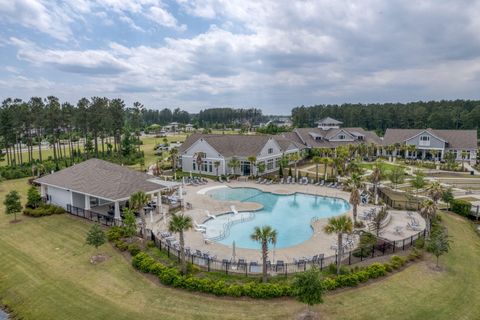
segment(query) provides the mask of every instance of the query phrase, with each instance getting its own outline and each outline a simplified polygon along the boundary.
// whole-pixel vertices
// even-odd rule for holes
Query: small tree
[[[148,203],[149,199],[147,195],[142,191],[139,191],[131,195],[130,200],[129,200],[131,208],[135,209],[136,211],[140,213],[141,220],[142,226],[141,225],[142,231],[142,235],[145,241],[147,240],[146,225],[146,216],[144,207]]]
[[[319,180],[319,166],[322,162],[322,158],[319,156],[314,156],[312,160],[315,164],[316,176],[316,182],[320,181]]]
[[[450,209],[450,204],[454,199],[454,197],[451,186],[443,192],[442,197],[442,201],[443,201],[448,204],[448,205]]]
[[[30,208],[37,208],[41,203],[41,196],[36,186],[31,186],[28,191],[27,194],[27,201],[26,206]]]
[[[266,166],[265,167],[265,162],[260,162],[257,164],[257,168],[260,175],[261,175],[265,172]]]
[[[433,254],[436,258],[436,267],[439,268],[439,257],[448,252],[450,248],[451,241],[444,227],[439,227],[434,229],[436,230],[432,234],[427,244],[427,251]]]
[[[310,269],[304,272],[296,274],[292,285],[294,294],[296,298],[299,302],[305,303],[308,307],[311,312],[310,307],[323,302],[322,296],[325,290],[325,287],[321,278],[321,273],[319,269],[315,266]]]
[[[124,216],[123,218],[124,228],[124,233],[127,238],[130,238],[136,235],[137,231],[137,229],[136,218],[133,210],[129,208],[125,208],[123,212]]]
[[[394,189],[396,189],[398,185],[399,184],[403,183],[405,176],[405,172],[403,167],[398,166],[394,166],[389,175],[389,179],[394,185]]]
[[[8,214],[14,214],[14,221],[17,221],[16,214],[22,211],[21,199],[19,193],[15,190],[13,190],[6,195],[3,203],[5,207],[5,213]]]
[[[333,233],[337,234],[337,262],[336,260],[337,268],[337,274],[341,273],[340,272],[341,263],[343,252],[343,234],[351,234],[353,230],[353,224],[351,218],[346,215],[342,215],[337,217],[332,217],[328,219],[328,223],[323,229],[325,233],[329,234],[333,234]]]
[[[106,242],[106,236],[104,232],[101,228],[99,224],[95,223],[90,229],[87,234],[86,241],[87,244],[95,247],[96,250]]]
[[[432,219],[436,216],[437,207],[435,202],[429,199],[427,199],[422,202],[421,206],[420,211],[421,216],[425,219],[426,223],[426,228],[427,234],[430,234],[430,228]]]
[[[416,197],[418,197],[418,190],[422,188],[426,185],[424,174],[420,172],[419,172],[415,175],[414,179],[410,182],[412,187],[415,188],[416,192]]]

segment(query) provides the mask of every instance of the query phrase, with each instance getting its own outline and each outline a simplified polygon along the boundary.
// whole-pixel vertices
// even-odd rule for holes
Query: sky
[[[65,101],[75,103],[82,97],[103,96],[124,99],[128,106],[137,100],[149,108],[179,107],[191,112],[210,107],[259,107],[267,114],[289,114],[293,106],[334,103],[406,102],[419,100],[462,99],[479,99],[480,93],[480,0],[419,0],[415,1],[393,0],[314,0],[289,1],[285,0],[74,0],[0,0],[0,98],[15,97],[27,100],[32,96],[54,95]]]

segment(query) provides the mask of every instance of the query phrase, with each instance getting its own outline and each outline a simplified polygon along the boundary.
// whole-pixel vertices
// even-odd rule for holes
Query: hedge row
[[[465,200],[459,199],[455,199],[450,202],[450,207],[451,211],[463,216],[467,216],[470,215],[472,204],[469,202]]]
[[[190,275],[182,275],[178,269],[174,267],[169,267],[157,261],[146,253],[134,250],[132,262],[132,266],[144,273],[150,273],[156,275],[163,284],[192,291],[195,291],[212,294],[219,296],[226,296],[239,297],[244,296],[263,299],[272,298],[294,296],[294,291],[290,282],[278,283],[263,283],[251,282],[243,284],[229,284],[222,280],[214,280],[207,278],[200,278]],[[363,282],[383,276],[392,271],[404,265],[407,261],[416,259],[420,255],[416,250],[407,257],[403,258],[398,256],[392,256],[390,263],[383,264],[379,263],[374,263],[364,268],[357,268],[357,271],[347,274],[324,278],[324,287],[328,290],[333,290],[344,287],[354,287]],[[122,240],[116,240],[115,245],[121,249],[125,250],[127,249]]]
[[[59,206],[58,206],[51,204],[41,204],[40,206],[36,208],[32,208],[26,207],[23,212],[23,214],[30,216],[35,217],[47,216],[57,214],[61,214],[65,213],[65,209]]]

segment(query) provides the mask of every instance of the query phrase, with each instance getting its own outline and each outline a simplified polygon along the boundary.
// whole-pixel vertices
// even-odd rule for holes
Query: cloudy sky
[[[416,1],[392,0],[344,0],[287,1],[223,0],[0,0],[0,98],[54,95],[74,103],[83,96],[122,97],[129,105],[137,100],[152,108],[179,107],[194,111],[207,107],[230,106],[260,107],[267,113],[288,114],[293,106],[321,103],[408,101],[433,99],[480,98],[480,1],[466,0],[420,0]]]

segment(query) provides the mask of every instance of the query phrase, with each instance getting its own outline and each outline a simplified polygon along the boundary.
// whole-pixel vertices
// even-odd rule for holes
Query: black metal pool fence
[[[212,256],[208,253],[186,248],[185,253],[186,261],[208,272],[214,271],[247,276],[261,276],[263,264],[256,261],[247,261],[241,258],[234,261],[231,259],[218,259]],[[408,250],[414,246],[417,239],[424,238],[427,231],[423,230],[409,237],[399,240],[394,241],[378,238],[377,243],[371,246],[358,248],[345,252],[342,256],[342,265],[353,265],[363,261],[387,255],[395,254],[397,252]],[[270,274],[287,275],[305,271],[315,266],[322,270],[328,267],[332,264],[336,266],[337,255],[325,257],[321,254],[308,258],[299,258],[293,262],[278,260],[271,262],[267,260],[267,270]],[[178,245],[170,245],[167,240],[148,230],[151,239],[157,248],[165,252],[171,258],[177,259],[180,263],[180,250]]]

